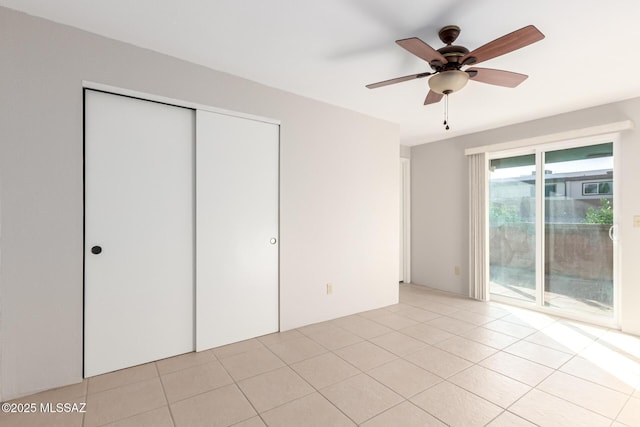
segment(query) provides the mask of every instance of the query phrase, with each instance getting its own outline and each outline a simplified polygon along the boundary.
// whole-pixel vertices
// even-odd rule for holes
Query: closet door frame
[[[257,115],[249,114],[198,103],[163,96],[119,87],[96,82],[83,80],[82,85],[82,89],[93,89],[99,91],[108,92],[117,95],[121,95],[144,100],[167,104],[197,110],[207,111],[221,114],[279,125],[282,124],[280,120]]]
[[[120,95],[138,99],[192,109],[197,113],[198,110],[215,113],[272,124],[280,126],[280,120],[218,108],[207,105],[182,100],[114,86],[92,81],[82,80],[82,91],[89,89],[110,93],[116,95]],[[280,244],[279,237],[279,195],[280,187],[278,178],[278,220],[277,241],[278,257],[277,255],[278,287],[278,295],[277,299],[278,307],[278,326],[279,324],[279,308],[280,304],[279,281],[279,248]],[[197,287],[197,282],[195,286],[194,311],[196,309]],[[199,326],[196,324],[197,312],[193,319],[196,330]],[[83,249],[86,243],[84,233],[83,234]],[[84,312],[85,307],[83,303],[83,319],[86,314]],[[278,160],[280,155],[278,141]],[[278,176],[279,178],[279,159],[278,161]],[[195,253],[194,260],[194,266],[197,255]],[[195,345],[198,349],[198,343],[196,339]],[[196,226],[196,239],[197,237],[197,223]],[[83,339],[83,350],[84,348],[84,337]],[[83,326],[83,336],[85,332]]]

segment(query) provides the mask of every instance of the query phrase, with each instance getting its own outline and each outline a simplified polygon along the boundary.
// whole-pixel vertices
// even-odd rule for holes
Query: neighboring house
[[[550,170],[546,170],[545,177],[546,217],[554,222],[577,223],[583,222],[587,211],[590,207],[599,208],[602,199],[613,200],[613,170],[597,170],[563,173],[554,173]],[[496,178],[490,179],[490,201],[492,205],[501,205],[508,206],[515,210],[520,218],[530,218],[535,207],[535,176],[524,176],[520,177]]]

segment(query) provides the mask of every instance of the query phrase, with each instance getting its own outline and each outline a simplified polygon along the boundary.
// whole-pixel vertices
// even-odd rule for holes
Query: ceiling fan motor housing
[[[430,62],[430,66],[435,70],[439,71],[455,69],[459,69],[463,65],[461,62],[461,58],[468,54],[469,50],[462,46],[456,46],[450,45],[444,47],[437,50],[447,60],[447,64],[443,64],[436,60]]]

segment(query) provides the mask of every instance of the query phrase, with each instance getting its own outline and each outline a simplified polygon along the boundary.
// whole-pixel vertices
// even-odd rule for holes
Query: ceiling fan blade
[[[467,58],[472,57],[476,59],[474,63],[479,63],[505,54],[529,45],[535,42],[542,40],[545,36],[533,25],[529,25],[490,42],[470,52],[463,57],[460,62],[463,63]]]
[[[447,64],[447,59],[439,52],[417,37],[407,38],[408,39],[397,40],[396,43],[411,53],[426,61],[430,63],[435,60],[440,62],[443,64]]]
[[[528,76],[523,74],[508,71],[484,68],[479,68],[473,67],[466,70],[470,75],[470,79],[480,82],[505,87],[514,88],[528,78]],[[474,71],[476,75],[473,75]]]
[[[430,75],[433,73],[427,72],[424,73],[414,74],[387,80],[379,82],[366,85],[367,88],[372,89],[384,86],[398,83],[414,79],[419,79]]]
[[[432,104],[438,102],[442,99],[444,95],[430,90],[424,102],[424,105]]]

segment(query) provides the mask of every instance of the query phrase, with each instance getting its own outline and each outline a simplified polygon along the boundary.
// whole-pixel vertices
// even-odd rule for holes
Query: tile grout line
[[[563,372],[557,369],[548,376],[535,387],[534,387],[537,391],[545,393],[556,398],[564,401],[598,415],[611,420],[615,421],[617,417],[631,397],[633,392],[629,395],[627,395],[627,399],[625,399],[625,402],[618,411],[616,418],[611,418],[607,415],[602,414],[591,409],[578,403],[574,402],[550,392],[538,388],[540,384],[557,372],[567,375],[571,376],[580,380],[585,381],[600,387],[607,388],[612,391],[620,394],[625,395],[626,394],[609,388],[597,383],[578,377],[574,375]]]
[[[172,423],[174,427],[176,427],[176,423],[170,403],[167,394],[163,379],[161,373],[160,375],[158,364],[154,361],[155,368],[158,375],[165,399],[167,403],[167,408],[169,412]]]
[[[105,392],[112,391],[118,388],[135,384],[151,380],[155,377],[141,379],[123,384],[111,387],[91,393],[88,392],[88,383],[87,386],[87,398],[90,394],[93,395],[97,395]],[[139,368],[139,367],[151,364],[155,364],[157,362],[153,361],[152,362],[148,362],[130,367],[102,374],[90,378],[97,378],[103,375],[107,375],[122,371],[129,369]]]
[[[363,424],[372,419],[405,402],[413,403],[409,401],[409,399],[401,395],[394,390],[389,387],[370,375],[368,372],[373,369],[383,366],[399,359],[405,359],[392,353],[397,357],[394,359],[383,363],[383,364],[373,367],[367,371],[361,370],[360,368],[353,366],[361,372],[348,378],[342,381],[347,380],[361,374],[365,375],[371,379],[395,394],[401,397],[402,401],[391,407],[386,409],[381,412],[376,414],[360,423],[358,423],[352,419],[346,414],[345,415],[350,419],[357,425]],[[340,408],[337,408],[335,404],[328,399],[320,390],[317,391],[335,407],[339,410],[344,413]],[[348,364],[352,366],[348,361],[344,359],[339,355],[334,353],[337,357],[344,361]],[[325,389],[339,383],[335,383],[324,387]],[[364,341],[369,342],[373,345],[377,345],[369,340]],[[426,388],[428,389],[437,384],[435,384]],[[420,409],[424,411],[421,407]],[[426,389],[421,391],[425,391]]]
[[[345,415],[355,423],[360,425],[406,402],[416,407],[420,410],[441,421],[438,417],[421,408],[417,407],[410,399],[398,393],[385,384],[369,374],[370,371],[398,360],[403,360],[411,364],[424,371],[434,375],[442,380],[413,395],[415,396],[445,381],[442,377],[405,359],[405,356],[414,353],[412,352],[403,356],[385,348],[372,341],[375,338],[396,332],[409,338],[417,340],[429,346],[430,344],[404,334],[398,329],[391,328],[387,325],[374,321],[376,319],[372,318],[367,320],[369,320],[391,329],[390,331],[381,335],[367,339],[363,337],[359,337],[364,340],[359,343],[355,343],[350,345],[356,345],[362,342],[368,342],[372,345],[395,356],[395,358],[373,367],[366,371],[354,366],[347,360],[342,357],[334,351],[329,350],[336,356],[351,366],[355,367],[360,373],[343,380],[344,381],[361,374],[365,375],[385,388],[401,398],[402,400],[395,405],[380,412],[363,421],[359,424],[345,413]],[[323,394],[321,390],[315,389],[319,393],[335,407],[339,410],[344,413]],[[325,389],[330,387],[334,384],[324,387]],[[418,324],[422,324],[426,322],[418,322]],[[393,313],[403,317],[401,314]],[[350,347],[348,345],[341,348]]]
[[[620,422],[621,424],[625,424],[617,420],[620,416],[622,412],[626,407],[632,399],[633,391],[627,398],[625,402],[618,411],[616,415],[613,419],[613,423],[612,424],[616,422]]]
[[[210,352],[212,350],[205,350],[201,352],[196,352],[195,350],[192,352],[186,353],[155,361],[157,370],[159,376],[167,375],[172,374],[183,371],[189,369],[205,365],[214,361],[219,362],[215,354],[211,353],[213,360],[206,361],[197,363],[193,365],[189,365],[178,369],[162,373],[159,372],[159,366],[157,366],[158,362],[162,362],[162,361],[175,358],[184,356]]]
[[[606,419],[612,422],[612,423],[616,421],[610,417],[594,411],[581,405],[563,398],[556,395],[540,389],[536,387],[529,391],[527,394],[534,390],[552,397],[563,401],[572,405],[588,412],[595,415]],[[515,402],[508,408],[511,408],[517,402]],[[533,421],[527,420],[531,422]]]
[[[330,400],[317,388],[303,377],[288,363],[282,359],[269,348],[265,346],[270,351],[277,357],[297,376],[314,390],[314,391],[287,402],[281,404],[264,412],[267,412],[283,406],[295,401],[302,399],[311,395],[314,393],[318,393],[324,399],[328,402],[336,409],[356,425],[359,424],[345,413]],[[293,363],[300,363],[328,353],[336,354],[332,351],[327,349],[323,346],[328,351],[319,355],[315,355]],[[254,407],[254,409],[264,424],[267,425],[261,413]],[[294,329],[304,336],[314,341],[314,340],[306,335],[298,329]],[[245,394],[245,397],[253,407],[253,405]],[[238,386],[244,396],[244,391]],[[354,367],[362,373],[358,367]],[[322,346],[321,344],[317,343],[317,344]]]
[[[541,392],[545,392],[543,391],[538,389],[538,386],[544,381],[556,372],[563,372],[558,370],[563,366],[579,354],[577,353],[573,353],[569,359],[556,368],[551,368],[553,370],[546,377],[539,382],[536,386],[532,387],[527,384],[526,385],[531,388],[528,392],[524,394],[514,402],[506,408],[502,408],[503,410],[502,414],[503,413],[507,411],[511,407],[521,399],[535,389]],[[502,349],[498,350],[498,352],[493,354],[495,354],[502,352],[512,355],[512,356],[520,358],[519,356],[509,353],[505,350],[505,349],[518,343],[518,342],[525,341],[529,343],[533,343],[530,341],[526,341],[526,337],[527,338],[540,331],[546,327],[550,325],[546,325],[542,328],[531,328],[536,330],[533,332],[525,336],[520,338],[518,337],[513,337],[518,339],[519,340],[507,346]],[[588,410],[587,408],[583,408],[582,406],[566,400],[552,394],[550,395],[553,396],[569,403]],[[551,367],[544,365],[542,365],[534,361],[524,358],[522,359],[530,362],[539,364],[539,365],[544,366],[548,368],[550,368]],[[481,361],[487,359],[485,358],[478,362],[471,362],[475,365],[472,366],[483,366],[478,364],[481,362]],[[558,350],[542,345],[541,344],[542,347],[551,349],[552,350],[558,351]],[[590,410],[588,411],[601,416],[602,416],[602,415]],[[486,401],[482,396],[479,396],[472,392],[470,392]],[[454,334],[455,336],[462,337],[458,332],[458,334]],[[631,397],[632,393],[628,397],[627,402]],[[517,381],[517,380],[508,376],[506,378],[510,378]],[[558,319],[555,320],[555,321],[550,324],[552,324],[558,321]],[[610,419],[609,417],[603,416],[604,418]],[[504,321],[507,322],[512,323],[505,319]],[[495,372],[502,375],[500,372],[494,371]],[[482,325],[481,325],[477,325],[475,326],[482,327]],[[500,318],[505,317],[509,315],[505,315]],[[513,324],[520,325],[517,323],[513,323]],[[599,385],[601,384],[594,383],[594,384]],[[447,351],[443,349],[442,349],[440,350]],[[490,355],[486,358],[491,357]],[[471,391],[464,389],[469,392]],[[448,380],[445,381],[449,382]],[[472,367],[467,368],[468,369]],[[438,348],[440,347],[435,347]],[[560,352],[563,353],[565,352]],[[462,372],[465,370],[461,371]],[[575,377],[578,378],[580,377]]]
[[[477,362],[473,361],[463,358],[462,359],[472,363],[472,365],[458,372],[457,372],[446,378],[443,381],[460,388],[489,403],[503,410],[487,424],[489,424],[496,418],[502,414],[508,411],[508,407],[510,407],[529,393],[538,386],[533,387],[499,372],[490,369],[480,365],[480,362],[496,354],[504,351],[504,349],[519,342],[524,340],[528,337],[540,330],[536,328],[536,332],[532,332],[532,333],[521,338],[517,337],[512,337],[518,340],[508,346],[507,346],[502,349],[496,349],[497,351],[493,354],[486,357]],[[472,391],[466,389],[455,384],[450,382],[448,379],[463,372],[474,367],[475,366],[479,366],[483,368],[488,369],[496,373],[505,377],[523,384],[530,388],[529,390],[521,396],[509,406],[505,408],[495,403],[490,401],[484,397],[479,395]],[[439,342],[443,342],[456,337],[467,339],[474,341],[464,336],[459,333],[455,333],[448,331],[444,331],[452,334],[454,336]],[[460,358],[460,356],[457,355],[439,347],[426,343],[442,351],[446,352]],[[482,325],[474,325],[475,327],[469,331],[463,332],[466,333],[484,326]],[[491,320],[489,323],[502,318],[508,316],[508,314],[506,314],[497,319]],[[531,361],[527,359],[522,359],[534,363],[536,363],[542,366],[549,367],[540,364],[536,362]],[[495,348],[482,343],[478,343],[493,349]],[[443,315],[443,317],[448,317],[452,319],[455,319],[447,315]],[[456,319],[456,320],[464,322],[466,321],[460,319]],[[554,373],[552,371],[545,379]],[[436,385],[433,385],[422,392],[427,390]],[[436,326],[430,325],[436,328],[442,330]],[[422,322],[422,324],[426,324],[429,322]],[[431,415],[435,417],[435,415],[428,412]],[[520,356],[511,355],[515,357],[519,357]],[[537,384],[539,385],[544,379]],[[506,354],[511,354],[505,351]],[[407,362],[412,363],[411,360]],[[497,331],[493,332],[501,333]],[[509,336],[511,335],[505,334],[503,334]]]
[[[220,365],[231,379],[233,381],[233,385],[237,388],[252,408],[256,414],[253,416],[244,420],[241,420],[235,424],[246,421],[254,417],[254,416],[258,416],[265,425],[268,425],[262,417],[260,413],[239,385],[235,378],[231,374],[224,365],[220,359],[219,361]],[[268,372],[274,371],[276,369],[269,371]],[[238,354],[243,354],[242,352]],[[207,393],[204,392],[200,394]],[[266,348],[266,346],[262,345]],[[274,356],[278,356],[274,354]],[[212,390],[206,391],[208,392]],[[275,368],[278,369],[280,368]]]
[[[88,410],[88,403],[87,405],[88,395],[88,387],[89,379],[87,378],[83,378],[84,386],[84,401],[87,408]],[[85,424],[86,412],[82,414],[82,416],[81,427],[85,427]]]
[[[510,405],[504,410],[506,411],[527,395],[531,393],[534,390],[546,394],[592,413],[603,417],[609,420],[611,420],[611,418],[594,411],[581,405],[551,393],[545,391],[538,388],[541,384],[557,372],[572,376],[581,380],[587,381],[593,384],[608,388],[602,385],[574,375],[561,371],[560,369],[580,354],[575,353],[571,358],[564,362],[557,368],[553,368],[525,358],[506,352],[508,354],[548,368],[553,369],[550,373],[542,379],[526,393],[519,398]],[[531,334],[526,337],[522,338],[518,342],[526,340],[526,338],[534,334]],[[543,347],[553,349],[544,345],[538,344]],[[530,422],[533,421],[520,417]],[[611,422],[614,423],[615,419]]]
[[[336,351],[353,345],[356,345],[364,342],[368,342],[373,345],[396,356],[393,360],[388,361],[378,366],[371,368],[372,369],[392,362],[399,359],[403,359],[403,357],[396,354],[380,346],[370,340],[360,336],[358,337],[364,340],[362,341],[331,350],[327,348],[328,352],[334,355],[359,371],[359,373],[349,377],[339,382],[345,381],[356,376],[361,375],[365,375],[382,386],[396,395],[401,397],[402,401],[397,404],[378,413],[360,423],[357,422],[344,412],[322,393],[321,389],[316,388],[313,384],[309,383],[306,379],[302,378],[308,384],[320,395],[326,400],[334,407],[340,412],[357,425],[361,425],[371,419],[376,417],[393,408],[405,402],[411,402],[406,398],[398,393],[397,392],[370,375],[367,371],[362,370],[358,367],[353,365],[347,360],[343,358],[338,354],[334,352]],[[323,389],[328,388],[338,383],[326,385]],[[307,335],[307,337],[322,346],[322,344],[317,342],[311,337]],[[310,357],[311,358],[299,361],[294,363],[299,363],[312,358],[317,356]],[[337,325],[331,325],[331,327],[341,328]],[[389,333],[396,332],[398,331],[392,329]],[[295,372],[295,369],[289,365],[288,366]],[[283,404],[279,406],[283,406],[291,402],[289,402]],[[352,332],[348,331],[347,332],[354,334]],[[367,319],[373,321],[373,319]],[[300,376],[297,372],[295,373]],[[309,396],[307,395],[302,397]],[[386,334],[382,334],[381,336]],[[359,336],[355,334],[354,335]]]
[[[317,393],[330,404],[338,411],[342,414],[349,420],[351,421],[357,426],[360,424],[354,420],[333,402],[327,397],[322,393],[321,389],[316,388],[316,387],[300,375],[294,368],[287,364],[290,368],[293,371],[304,381]],[[364,373],[362,370],[343,359],[337,354],[333,351],[327,349],[329,353],[334,355],[359,371],[360,373]],[[321,355],[316,355],[304,360],[299,361],[294,363],[300,363]],[[324,388],[328,388],[338,383],[336,383],[325,386]],[[355,377],[360,374],[356,374],[347,378],[347,379]],[[279,406],[285,405],[291,402],[287,402]],[[302,334],[306,336],[303,332],[299,331]],[[360,343],[350,344],[355,345]],[[307,395],[302,397],[309,396]]]

